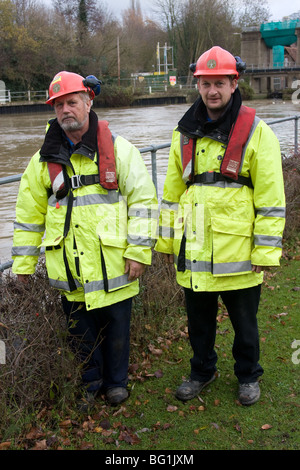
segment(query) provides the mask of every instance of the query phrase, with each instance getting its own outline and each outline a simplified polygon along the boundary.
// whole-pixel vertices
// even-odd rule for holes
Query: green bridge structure
[[[241,56],[247,65],[246,73],[250,79],[250,83],[256,94],[274,94],[282,92],[288,88],[299,88],[298,82],[300,79],[300,19],[295,19],[279,22],[274,22],[264,23],[257,27],[246,28],[241,34]]]

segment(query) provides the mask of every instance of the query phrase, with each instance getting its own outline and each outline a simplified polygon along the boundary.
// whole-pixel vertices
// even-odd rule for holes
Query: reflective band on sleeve
[[[162,200],[161,203],[161,209],[165,209],[169,210],[178,211],[179,204],[178,203],[174,203],[166,200]]]
[[[32,232],[36,232],[43,233],[45,230],[45,226],[44,224],[38,225],[40,224],[19,223],[15,221],[14,224],[14,229],[15,229]]]
[[[254,237],[254,242],[256,246],[269,246],[278,248],[282,248],[282,237],[278,236],[257,235],[256,235]]]
[[[286,212],[285,207],[264,207],[262,208],[258,208],[257,210],[257,214],[266,217],[274,217],[285,218],[285,216]]]
[[[127,238],[127,243],[130,244],[135,245],[139,245],[151,247],[153,246],[156,240],[146,237],[136,236],[132,236],[128,235]]]
[[[128,212],[128,216],[131,217],[137,217],[149,219],[152,218],[156,219],[158,215],[158,211],[154,209],[142,208],[129,208]]]
[[[171,227],[159,226],[159,236],[165,238],[174,238],[174,229]]]
[[[40,254],[40,249],[34,246],[14,246],[12,249],[12,256],[39,256]]]

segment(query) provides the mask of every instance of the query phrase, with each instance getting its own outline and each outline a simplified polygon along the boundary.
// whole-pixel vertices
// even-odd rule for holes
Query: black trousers
[[[258,364],[259,356],[259,336],[257,322],[257,314],[260,297],[261,285],[249,288],[231,291],[215,292],[195,292],[189,289],[185,289],[185,293],[187,312],[189,337],[193,353],[191,360],[191,380],[207,381],[216,370],[217,356],[215,349],[216,328],[217,324],[218,300],[220,295],[227,309],[234,331],[234,340],[232,350],[233,356],[235,360],[234,371],[239,383],[247,383],[256,381],[259,376],[263,374],[263,368]]]
[[[109,306],[92,310],[86,310],[84,303],[72,302],[68,301],[65,297],[62,297],[62,305],[67,318],[70,344],[72,348],[79,356],[82,366],[82,381],[89,391],[99,390],[101,387],[104,391],[110,388],[119,387],[126,387],[128,380],[128,371],[130,347],[130,327],[132,298],[130,298]]]

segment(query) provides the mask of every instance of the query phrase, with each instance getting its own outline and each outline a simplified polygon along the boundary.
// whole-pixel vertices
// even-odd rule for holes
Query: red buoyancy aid
[[[229,137],[229,141],[221,164],[220,171],[223,176],[237,181],[244,147],[248,139],[255,117],[255,110],[251,108],[242,105],[237,118],[232,127]],[[183,142],[181,146],[183,170],[184,175],[189,164],[191,163],[194,156],[195,148],[195,139],[188,139],[184,136],[182,136]],[[192,175],[190,174],[189,179],[191,180]]]
[[[82,185],[99,183],[104,189],[113,190],[118,189],[118,185],[116,173],[116,167],[112,135],[109,129],[107,121],[98,121],[97,134],[98,158],[98,174],[85,176],[77,175],[71,178],[72,182],[76,177],[77,186],[72,187],[78,187]],[[61,163],[48,162],[48,169],[54,195],[58,199],[60,199],[66,195],[69,189],[69,185],[66,185],[64,169]]]
[[[114,146],[111,132],[110,132],[107,121],[98,121],[97,136],[98,147],[99,157],[99,168],[100,184],[103,188],[108,189],[118,189],[118,185],[116,173],[116,167],[114,151]]]

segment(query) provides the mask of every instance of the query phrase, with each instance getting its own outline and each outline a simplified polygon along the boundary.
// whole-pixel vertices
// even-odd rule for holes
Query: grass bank
[[[220,302],[216,347],[218,354],[218,378],[196,398],[184,404],[174,397],[174,391],[184,376],[188,376],[191,351],[189,346],[182,292],[175,284],[172,269],[164,265],[159,255],[154,255],[154,264],[145,275],[141,291],[134,304],[130,374],[130,396],[127,402],[117,407],[108,406],[100,396],[91,414],[79,414],[73,399],[79,375],[75,360],[64,347],[64,338],[54,318],[49,317],[57,306],[46,286],[40,304],[46,303],[48,308],[36,310],[35,299],[22,293],[21,314],[17,325],[7,318],[9,304],[20,302],[20,293],[10,285],[10,299],[0,317],[1,335],[6,337],[7,343],[14,344],[8,364],[0,366],[1,380],[0,449],[7,449],[126,450],[295,450],[300,448],[299,408],[300,337],[299,318],[299,289],[300,249],[299,242],[287,251],[280,267],[266,272],[258,318],[261,337],[261,363],[265,371],[261,381],[261,400],[251,407],[242,407],[237,401],[237,383],[233,373],[233,361],[231,353],[233,331],[225,309]],[[8,293],[2,282],[1,295]],[[37,274],[43,284],[43,271]],[[14,338],[9,337],[12,330]]]
[[[261,363],[265,371],[261,379],[261,400],[251,407],[241,407],[237,401],[237,382],[233,373],[233,360],[231,352],[233,332],[225,307],[219,303],[216,349],[218,353],[218,378],[196,398],[184,404],[175,399],[174,390],[188,374],[191,351],[188,339],[183,293],[176,283],[174,269],[164,264],[160,255],[154,252],[153,264],[142,277],[140,294],[134,299],[131,341],[129,400],[117,408],[109,407],[100,396],[91,414],[79,414],[76,405],[76,394],[80,380],[80,369],[77,359],[67,347],[65,321],[57,292],[50,288],[43,261],[27,287],[17,283],[15,277],[8,274],[0,275],[0,449],[83,450],[87,449],[112,451],[121,450],[300,450],[299,409],[300,343],[299,311],[300,281],[300,216],[299,207],[300,163],[299,154],[283,160],[283,167],[287,207],[284,252],[280,267],[267,270],[265,274],[258,317],[260,331]]]

